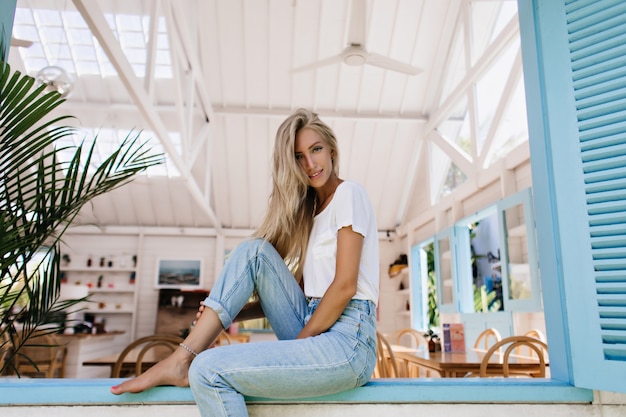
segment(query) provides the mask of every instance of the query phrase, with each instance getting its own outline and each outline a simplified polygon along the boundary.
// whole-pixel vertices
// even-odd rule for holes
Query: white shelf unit
[[[137,272],[137,253],[139,253],[139,240],[131,238],[112,235],[104,236],[100,234],[81,233],[75,234],[67,233],[64,240],[68,243],[62,247],[62,255],[69,255],[70,261],[62,263],[61,270],[64,275],[64,282],[61,292],[70,294],[76,293],[76,289],[70,288],[75,286],[86,288],[90,298],[90,302],[85,304],[81,314],[93,314],[96,322],[104,321],[106,332],[121,331],[128,335],[128,340],[134,340],[136,324],[138,294],[136,290]]]
[[[401,328],[410,326],[411,308],[411,297],[410,280],[409,267],[405,268],[399,273],[392,278],[397,284],[398,303],[397,314],[399,324]]]
[[[90,299],[82,313],[95,315],[97,321],[101,319],[105,320],[107,330],[122,330],[132,334],[135,313],[136,297],[135,284],[131,283],[135,278],[135,270],[128,268],[61,268],[67,281],[63,286],[86,286]]]

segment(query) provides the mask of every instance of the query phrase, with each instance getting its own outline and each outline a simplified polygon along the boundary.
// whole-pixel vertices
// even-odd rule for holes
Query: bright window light
[[[116,77],[117,73],[80,14],[75,10],[59,10],[39,8],[17,8],[14,21],[13,34],[16,38],[32,41],[33,45],[27,48],[18,48],[28,74],[36,74],[41,68],[51,65],[61,66],[69,73],[77,76],[88,75],[98,75],[102,77]],[[146,69],[150,28],[150,17],[145,15],[115,14],[105,14],[106,20],[122,48],[137,77],[145,77]],[[169,51],[169,41],[164,16],[159,16],[158,21],[158,30],[156,41],[155,78],[172,78],[171,57]]]
[[[138,134],[140,143],[149,142],[147,146],[152,154],[164,154],[166,159],[166,163],[148,168],[142,175],[153,177],[159,176],[176,177],[181,175],[169,157],[164,151],[163,147],[154,133],[150,131],[132,131],[117,129],[104,128],[100,129],[90,128],[79,128],[75,134],[60,139],[55,142],[56,148],[73,147],[66,150],[60,150],[59,155],[60,159],[64,162],[69,162],[75,153],[74,147],[80,145],[83,141],[82,157],[86,158],[90,148],[94,141],[96,141],[92,163],[90,168],[93,172],[98,165],[115,151],[125,138],[130,135],[132,137]],[[182,147],[180,134],[176,132],[168,132],[169,138],[172,142],[177,152],[181,152]]]

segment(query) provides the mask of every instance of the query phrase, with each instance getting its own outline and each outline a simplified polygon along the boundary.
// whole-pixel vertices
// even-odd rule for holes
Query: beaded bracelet
[[[199,354],[192,349],[183,343],[179,343],[179,346],[186,350],[193,355],[194,355],[195,358]]]

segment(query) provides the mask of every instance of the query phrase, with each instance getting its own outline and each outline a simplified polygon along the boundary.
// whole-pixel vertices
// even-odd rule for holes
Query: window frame
[[[532,189],[525,189],[490,205],[474,214],[466,217],[421,243],[414,246],[412,250],[418,249],[430,242],[434,242],[435,269],[437,286],[439,313],[479,314],[474,311],[473,287],[470,240],[470,235],[467,225],[495,215],[497,220],[498,234],[501,256],[502,271],[501,275],[503,288],[504,312],[542,312],[541,287],[539,280],[535,226],[535,220],[532,204]],[[520,300],[510,300],[510,290],[508,281],[509,275],[508,266],[509,260],[507,244],[507,234],[505,218],[506,210],[517,205],[522,205],[523,208],[531,288],[531,298]],[[452,286],[452,301],[444,303],[441,298],[444,282],[441,271],[441,261],[442,257],[440,243],[441,239],[448,239],[450,248],[450,262]],[[413,268],[412,273],[412,286],[421,286],[427,277],[422,274],[420,268]],[[416,260],[415,255],[412,259]]]

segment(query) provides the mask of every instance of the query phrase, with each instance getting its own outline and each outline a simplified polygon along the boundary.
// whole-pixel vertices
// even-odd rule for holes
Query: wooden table
[[[413,364],[428,371],[433,371],[437,373],[442,377],[449,378],[465,377],[469,372],[477,377],[480,373],[481,363],[486,352],[477,351],[457,352],[430,352],[423,350],[410,349],[392,346],[392,349],[397,360],[405,361],[409,364]],[[515,357],[511,355],[509,358],[509,368],[511,372],[527,374],[532,377],[538,376],[540,369],[538,360],[530,358]],[[502,375],[503,365],[497,361],[499,356],[494,354],[488,365],[488,373],[496,375]]]

